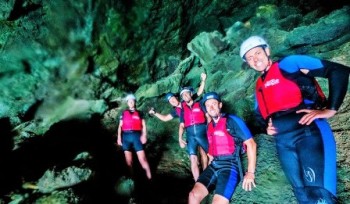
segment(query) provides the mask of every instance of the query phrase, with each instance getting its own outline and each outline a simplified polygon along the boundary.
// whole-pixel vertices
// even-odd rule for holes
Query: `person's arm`
[[[256,160],[256,146],[257,146],[253,138],[247,139],[249,140],[244,141],[244,143],[246,146],[247,150],[248,166],[247,171],[245,174],[242,186],[245,191],[251,191],[253,187],[256,187],[254,179],[255,179]]]
[[[307,73],[307,75],[315,77],[324,77],[328,79],[329,89],[328,102],[327,109],[333,110],[337,111],[340,107],[346,95],[349,81],[349,77],[350,67],[345,66],[341,64],[325,60],[321,60],[323,67],[324,68],[311,70]]]
[[[179,136],[179,144],[181,148],[184,148],[185,147],[187,143],[186,143],[184,139],[183,141],[183,134],[185,129],[184,124],[185,123],[180,123],[179,126],[179,132],[178,130],[179,134],[178,132]]]
[[[343,102],[345,96],[347,92],[349,77],[350,68],[341,64],[308,56],[302,55],[293,55],[286,58],[280,62],[280,68],[290,73],[297,71],[299,71],[311,77],[320,77],[328,79],[329,87],[328,103],[327,108],[320,110],[302,109],[297,111],[297,113],[306,113],[299,121],[300,124],[304,124],[308,125],[312,123],[315,119],[320,118],[329,118],[334,116]]]
[[[201,82],[197,92],[197,95],[200,96],[204,91],[206,78],[206,74],[205,73],[201,73]]]
[[[121,119],[119,122],[117,134],[117,144],[121,146],[122,146],[122,142],[121,138],[122,128],[123,122]]]
[[[140,139],[142,144],[145,144],[147,141],[147,131],[146,124],[144,119],[142,119],[142,131]]]
[[[254,140],[250,131],[243,120],[237,116],[231,114],[227,121],[227,126],[229,129],[230,134],[235,136],[238,140],[242,140],[244,145],[246,146],[246,150],[248,159],[248,165],[247,170],[243,179],[242,188],[247,191],[251,191],[253,187],[255,187],[256,186],[254,181],[255,177],[256,159],[256,150],[257,146]]]
[[[150,115],[154,115],[155,116],[162,121],[166,122],[172,120],[174,118],[170,113],[166,115],[161,114],[157,112],[153,109],[152,108],[149,112]]]
[[[155,112],[154,115],[159,119],[165,122],[169,121],[173,119],[173,116],[171,114],[163,115],[159,113]]]

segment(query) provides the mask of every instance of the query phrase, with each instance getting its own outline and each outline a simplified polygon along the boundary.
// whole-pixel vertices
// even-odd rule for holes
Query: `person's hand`
[[[333,117],[336,113],[338,111],[334,110],[326,109],[320,110],[306,109],[302,109],[295,112],[298,113],[307,113],[299,120],[299,124],[306,125],[304,124],[309,125],[316,119],[319,118],[328,118]]]
[[[141,143],[144,144],[147,142],[147,138],[146,134],[142,134],[140,138]]]
[[[205,73],[201,73],[201,80],[204,81],[206,80],[207,75]]]
[[[185,147],[187,144],[183,139],[179,139],[179,144],[181,148],[185,148]]]
[[[155,113],[155,112],[154,108],[151,108],[148,113],[151,115],[154,115]]]
[[[254,173],[250,172],[246,172],[245,176],[244,177],[243,183],[242,184],[242,188],[246,191],[250,191],[254,188],[252,187],[256,187],[255,180],[254,182],[255,177]]]
[[[117,143],[119,146],[122,146],[122,142],[121,139],[118,138]]]
[[[274,127],[272,121],[271,117],[268,122],[268,125],[266,129],[268,135],[273,135],[277,134],[277,128]]]

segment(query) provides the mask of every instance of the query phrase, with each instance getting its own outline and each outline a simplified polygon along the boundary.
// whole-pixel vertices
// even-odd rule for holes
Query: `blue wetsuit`
[[[227,118],[226,123],[226,128],[228,132],[231,136],[235,138],[235,152],[231,155],[218,155],[214,156],[213,160],[207,168],[202,172],[197,181],[201,183],[210,191],[215,189],[215,193],[224,197],[230,200],[240,180],[240,175],[239,168],[241,168],[240,155],[240,149],[237,145],[241,146],[243,141],[250,139],[252,136],[249,130],[245,124],[242,119],[234,115],[230,115],[222,114],[221,119],[225,117]],[[213,123],[214,127],[217,125]]]
[[[301,55],[293,55],[282,59],[279,63],[279,67],[284,77],[285,77],[297,83],[304,97],[304,102],[301,107],[296,107],[292,111],[284,110],[268,116],[271,118],[274,126],[277,130],[277,134],[274,136],[279,160],[286,176],[293,188],[296,197],[299,203],[335,203],[336,189],[336,147],[335,140],[328,122],[324,119],[317,119],[309,125],[300,125],[298,122],[305,113],[297,114],[295,111],[302,108],[313,108],[313,101],[304,94],[310,90],[307,87],[313,84],[312,80],[316,77],[328,78],[329,82],[329,93],[327,109],[338,110],[344,98],[347,91],[349,76],[349,68],[339,64],[310,57]],[[303,74],[299,69],[305,69],[309,70],[307,75]],[[280,100],[288,101],[288,98],[281,98]],[[268,71],[262,77],[263,80]]]
[[[188,154],[191,155],[197,155],[198,147],[199,146],[201,146],[205,152],[208,152],[208,141],[206,135],[206,122],[202,123],[198,123],[187,127],[185,127],[186,132],[187,150]],[[182,109],[180,115],[180,123],[185,123],[184,108],[185,107],[182,107]],[[184,102],[183,101],[182,106],[189,106]],[[189,108],[192,109],[192,107]]]

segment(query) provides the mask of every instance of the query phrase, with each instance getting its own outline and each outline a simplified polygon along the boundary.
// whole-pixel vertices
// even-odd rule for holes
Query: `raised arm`
[[[197,92],[197,95],[199,96],[204,92],[206,77],[207,77],[205,73],[201,73],[201,82]]]

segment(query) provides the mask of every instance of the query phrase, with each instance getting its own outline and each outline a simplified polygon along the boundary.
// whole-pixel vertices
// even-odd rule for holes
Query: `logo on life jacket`
[[[139,120],[141,118],[137,115],[133,115],[132,118],[132,119]]]
[[[275,85],[279,83],[279,79],[272,79],[268,81],[264,84],[265,88],[271,86]]]
[[[225,132],[221,130],[215,130],[213,134],[216,136],[221,137],[225,136]]]

